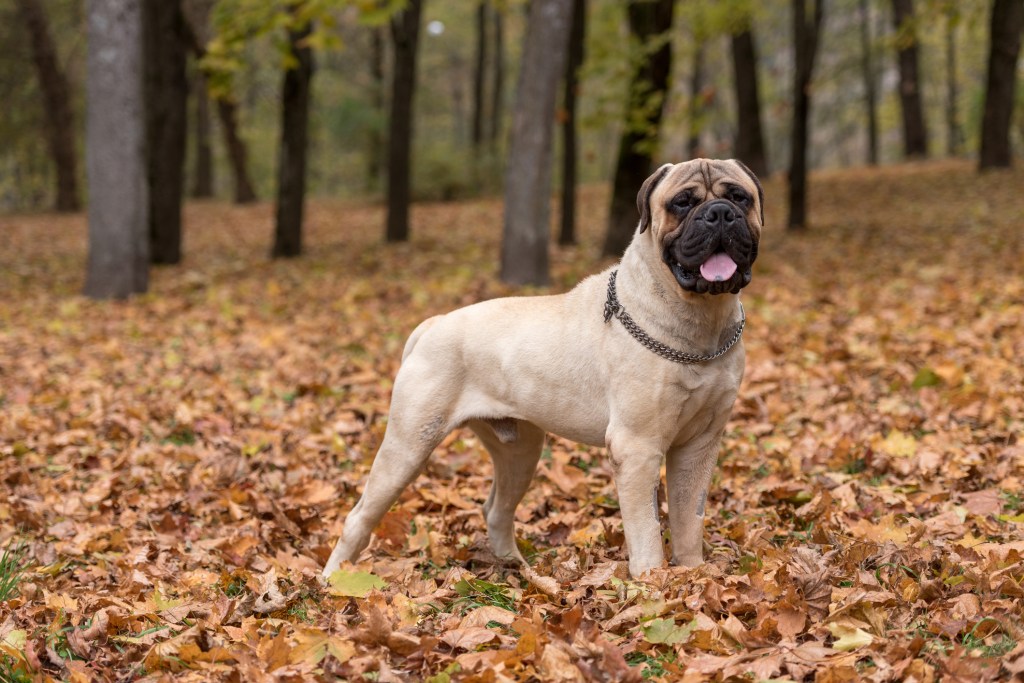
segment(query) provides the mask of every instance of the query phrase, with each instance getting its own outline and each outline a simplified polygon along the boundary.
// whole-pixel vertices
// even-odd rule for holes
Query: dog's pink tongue
[[[730,279],[737,269],[737,266],[731,257],[724,253],[716,253],[700,266],[700,274],[708,281],[724,281]]]

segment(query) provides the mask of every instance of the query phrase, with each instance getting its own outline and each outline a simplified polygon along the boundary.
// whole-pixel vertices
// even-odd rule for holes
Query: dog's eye
[[[669,207],[674,213],[681,214],[685,213],[691,208],[698,203],[696,199],[690,191],[684,191],[673,198],[670,202]]]
[[[731,190],[727,198],[734,203],[743,206],[750,204],[751,198],[747,193],[740,190]]]

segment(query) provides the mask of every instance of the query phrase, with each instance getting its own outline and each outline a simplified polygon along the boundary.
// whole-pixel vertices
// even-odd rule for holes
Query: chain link
[[[616,281],[617,271],[613,271],[610,276],[608,285],[607,298],[604,308],[604,320],[607,324],[613,316],[617,318],[630,335],[648,349],[656,354],[673,362],[684,364],[694,364],[710,361],[720,357],[729,351],[740,339],[745,326],[745,312],[740,302],[740,321],[733,335],[725,345],[713,354],[707,355],[692,354],[674,349],[654,339],[639,327],[618,301],[616,293]]]

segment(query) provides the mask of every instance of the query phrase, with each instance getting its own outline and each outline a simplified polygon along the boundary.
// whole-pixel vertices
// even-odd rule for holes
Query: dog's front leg
[[[650,569],[662,566],[664,559],[660,528],[660,518],[657,502],[657,492],[660,482],[660,471],[663,455],[658,445],[642,439],[617,436],[608,440],[609,450],[628,549],[630,576],[637,578]]]
[[[705,509],[708,489],[716,463],[722,432],[720,428],[699,436],[682,446],[671,448],[667,454],[667,488],[673,564],[685,566],[697,566],[703,563],[703,537]]]

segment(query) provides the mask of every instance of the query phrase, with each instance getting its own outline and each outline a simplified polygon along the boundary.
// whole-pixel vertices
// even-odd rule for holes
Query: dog
[[[720,444],[744,371],[743,310],[737,295],[750,281],[763,223],[763,189],[757,178],[741,161],[699,159],[663,165],[643,183],[636,200],[641,220],[619,264],[584,280],[566,294],[489,300],[425,320],[409,336],[395,381],[389,421],[362,495],[344,523],[343,532],[322,572],[325,579],[344,561],[356,561],[382,517],[423,468],[432,451],[455,427],[469,427],[493,459],[494,479],[484,509],[490,545],[496,556],[526,564],[515,542],[513,515],[532,479],[547,431],[581,443],[608,448],[623,523],[631,577],[637,578],[665,562],[657,497],[663,460],[666,464],[672,562],[693,567],[703,563],[703,523],[707,493]]]

